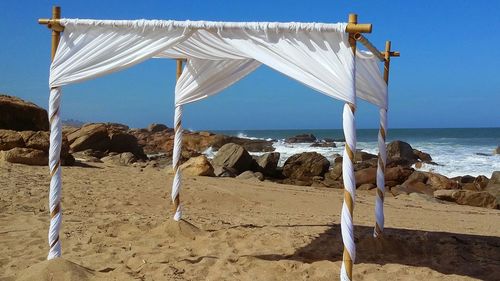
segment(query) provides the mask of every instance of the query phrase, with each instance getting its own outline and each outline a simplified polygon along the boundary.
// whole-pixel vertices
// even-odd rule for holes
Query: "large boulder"
[[[359,150],[357,150],[355,154],[355,156],[354,161],[357,162],[368,161],[366,160],[374,159],[378,158],[377,155],[372,154]],[[377,163],[376,160],[375,163]]]
[[[82,127],[78,130],[68,135],[67,137],[70,144],[71,151],[76,152],[85,150],[90,149],[101,151],[105,151],[109,150],[111,141],[108,134],[108,130],[106,124],[102,123],[94,123],[92,124],[87,124]]]
[[[493,154],[496,155],[500,155],[500,146],[497,146],[495,150],[494,148]]]
[[[314,152],[305,152],[298,154],[296,154],[288,158],[284,164],[283,169],[283,175],[291,180],[300,181],[304,183],[304,185],[308,185],[312,184],[313,177],[319,176],[323,176],[329,170],[330,163],[324,156],[318,153]]]
[[[264,179],[264,175],[260,172],[244,171],[246,172],[244,172],[237,176],[235,177],[238,179],[250,180],[255,181],[263,181]]]
[[[410,144],[407,143],[402,141],[396,140],[397,141],[390,142],[387,146],[387,156],[388,162],[389,162],[397,160],[402,159],[410,161],[410,163],[412,163],[416,162],[418,158],[417,157],[414,153],[413,149]]]
[[[313,134],[300,134],[286,139],[285,142],[290,143],[311,143],[316,142],[317,139],[316,138]]]
[[[214,169],[211,164],[208,160],[205,155],[199,155],[201,156],[191,158],[180,166],[181,172],[182,170],[183,175],[192,176],[211,176],[211,177],[215,176],[214,171]]]
[[[251,170],[254,164],[254,160],[244,148],[240,145],[232,143],[229,143],[222,146],[217,152],[213,159],[214,166],[224,167],[234,171],[239,174],[247,170]]]
[[[17,132],[12,130],[8,130],[0,129],[0,150],[9,150],[16,147],[24,147],[25,145],[24,141],[21,135]]]
[[[48,131],[22,131],[18,133],[22,136],[26,148],[32,148],[48,152],[50,144],[50,135]]]
[[[44,151],[36,149],[15,147],[7,151],[0,151],[0,158],[4,161],[12,163],[16,163],[28,165],[38,165],[42,166],[48,164],[48,155]]]
[[[276,175],[277,166],[280,158],[280,153],[276,152],[270,152],[257,157],[255,157],[256,162],[258,166],[258,170],[264,174],[269,176],[273,176]]]
[[[480,207],[491,208],[493,209],[498,208],[498,203],[496,197],[487,192],[477,192],[466,190],[435,190],[434,193],[434,197],[438,199],[447,201],[454,202],[461,205],[466,205]]]
[[[49,130],[49,124],[47,111],[30,102],[25,101],[16,97],[4,95],[0,95],[0,129],[5,129],[19,131],[31,130],[36,131],[45,131]]]
[[[426,184],[430,185],[433,189],[437,190],[438,189],[455,189],[459,188],[459,183],[456,181],[450,179],[443,175],[435,173],[429,172],[425,172],[426,176],[427,174],[427,179]]]

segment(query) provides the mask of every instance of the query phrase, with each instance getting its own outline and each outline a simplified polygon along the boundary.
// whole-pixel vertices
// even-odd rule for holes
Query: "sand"
[[[93,164],[89,167],[63,167],[63,225],[61,235],[64,258],[46,262],[48,221],[47,198],[49,179],[47,167],[35,167],[3,163],[0,169],[0,280],[279,280],[338,280],[342,249],[339,217],[343,190],[292,186],[272,183],[226,178],[193,177],[185,179],[181,198],[185,207],[185,222],[175,223],[169,218],[171,212],[169,191],[172,180],[170,169],[108,166],[104,164]],[[358,191],[355,209],[355,228],[358,254],[354,270],[354,280],[500,280],[500,211],[438,202],[420,195],[386,196],[386,230],[384,238],[376,240],[371,237],[374,214],[374,191]]]

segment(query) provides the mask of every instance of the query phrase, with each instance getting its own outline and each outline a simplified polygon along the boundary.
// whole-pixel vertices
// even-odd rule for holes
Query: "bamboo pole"
[[[354,36],[355,39],[361,43],[376,56],[378,57],[380,61],[385,61],[385,58],[383,54],[376,48],[373,45],[369,40],[360,33],[356,33]]]
[[[388,86],[389,76],[390,61],[391,55],[391,41],[386,41],[385,52],[384,57],[385,55],[384,72],[384,80]]]
[[[177,59],[176,62],[177,63],[176,66],[176,79],[177,81],[182,74],[183,64],[183,59]]]
[[[343,263],[349,280],[352,280],[353,260],[344,242],[343,259]],[[349,216],[351,217],[351,223],[352,221],[353,215],[354,199],[350,192],[344,187],[344,203],[347,208],[349,212]],[[356,40],[353,32],[349,32],[349,43],[353,52],[354,60],[356,56]],[[344,155],[344,157],[348,157],[350,162],[354,163],[354,152],[346,142],[346,149],[347,155]],[[348,25],[357,25],[357,14],[349,14],[348,21]],[[348,103],[348,105],[354,116],[355,109],[356,109],[354,104]]]
[[[59,44],[60,36],[60,30],[57,28],[52,28],[52,26],[51,25],[52,32],[51,51],[51,60],[53,61],[57,49]],[[54,6],[52,12],[52,18],[55,19],[60,19],[61,17],[61,10],[59,6]]]

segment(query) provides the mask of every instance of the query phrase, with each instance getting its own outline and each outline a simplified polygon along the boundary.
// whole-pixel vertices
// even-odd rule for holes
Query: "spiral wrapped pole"
[[[180,168],[180,162],[182,151],[182,139],[183,135],[182,128],[182,106],[178,105],[175,107],[174,124],[174,132],[175,130],[173,153],[173,160],[172,164],[174,172],[174,178],[172,186],[171,198],[173,203],[174,213],[173,219],[177,221],[181,220],[182,216],[182,208],[180,200],[180,193],[182,180],[182,176]],[[176,75],[177,80],[179,79],[182,73],[182,60],[178,58],[177,62]]]
[[[356,247],[354,239],[354,233],[353,214],[356,192],[356,186],[354,172],[354,154],[356,150],[356,130],[354,114],[356,108],[354,104],[346,103],[343,110],[343,129],[345,136],[345,144],[342,167],[344,188],[344,197],[341,214],[341,230],[344,247],[343,256],[340,274],[341,281],[352,281],[352,271],[356,256]],[[353,60],[356,56],[356,41],[353,34],[349,33],[349,40],[353,53]],[[349,14],[349,23],[357,24],[357,14]],[[353,88],[355,90],[355,78]],[[355,68],[354,73],[353,77],[355,77]]]
[[[375,209],[376,221],[373,235],[376,237],[380,236],[382,234],[384,227],[384,211],[385,177],[385,169],[387,156],[386,149],[386,139],[387,117],[387,110],[383,108],[379,108],[380,122],[380,126],[378,136],[378,147],[379,151],[378,160],[376,180],[377,187],[376,191],[376,200]]]
[[[182,207],[180,201],[180,194],[182,177],[180,169],[180,162],[182,147],[182,128],[181,124],[182,112],[182,106],[175,106],[175,115],[174,119],[175,129],[174,145],[173,152],[173,168],[175,173],[172,187],[172,191],[171,195],[174,209],[175,212],[173,218],[175,221],[179,221],[182,217]]]

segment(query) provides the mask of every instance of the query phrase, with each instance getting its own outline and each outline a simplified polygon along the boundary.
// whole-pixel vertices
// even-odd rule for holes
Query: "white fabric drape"
[[[52,62],[49,82],[51,87],[55,87],[83,81],[115,72],[129,67],[144,61],[170,48],[190,36],[192,31],[185,28],[177,28],[167,24],[162,28],[149,27],[146,21],[136,21],[133,26],[118,28],[110,26],[95,26],[79,25],[77,20],[64,20],[60,22],[65,27],[53,62]]]
[[[257,61],[251,59],[235,60],[213,60],[189,59],[186,64],[180,77],[177,82],[175,90],[175,105],[178,106],[197,101],[218,93],[228,87],[235,83],[258,68],[261,64]]]
[[[388,109],[388,102],[387,85],[384,80],[380,70],[379,59],[370,52],[359,50],[356,53],[356,96],[377,106],[384,109]]]

